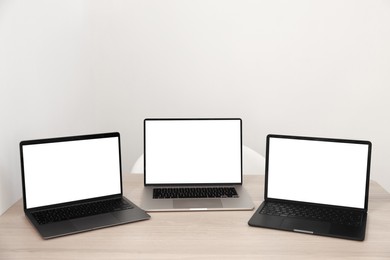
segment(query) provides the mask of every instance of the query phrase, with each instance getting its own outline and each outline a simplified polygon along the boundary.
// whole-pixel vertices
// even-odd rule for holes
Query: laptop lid
[[[370,141],[362,141],[322,138],[275,135],[267,135],[267,147],[265,185],[265,200],[274,199],[328,205],[351,208],[367,211],[370,169],[371,145]]]
[[[65,204],[78,201],[91,200],[104,197],[117,196],[122,196],[122,191],[120,145],[120,137],[119,133],[100,134],[24,141],[20,142],[24,204],[24,209],[27,210],[48,207],[61,204]]]
[[[240,118],[194,119],[173,119],[144,119],[144,181],[145,185],[164,185],[227,184],[242,184],[242,122]]]

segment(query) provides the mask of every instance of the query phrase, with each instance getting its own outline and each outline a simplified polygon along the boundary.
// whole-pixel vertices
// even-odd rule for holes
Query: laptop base
[[[347,226],[343,225],[333,224],[328,222],[289,217],[276,216],[260,214],[261,209],[264,205],[264,201],[256,211],[248,222],[249,226],[267,228],[295,232],[299,233],[316,235],[332,237],[353,240],[359,241],[363,241],[365,237],[365,233],[367,217],[367,213],[362,213],[363,217],[360,226],[354,227]]]
[[[235,186],[236,190],[239,195],[239,198],[195,198],[191,199],[187,198],[181,199],[153,199],[152,192],[153,194],[153,186],[147,186],[149,187],[144,187],[141,200],[140,207],[148,212],[180,211],[216,211],[239,210],[254,210],[254,205],[250,197],[242,186]]]
[[[129,201],[129,203],[133,206],[132,208],[118,211],[96,215],[86,217],[67,220],[40,225],[28,211],[26,215],[37,230],[39,232],[43,239],[49,239],[62,236],[83,232],[124,224],[129,223],[150,219],[150,216],[141,209],[134,204]]]

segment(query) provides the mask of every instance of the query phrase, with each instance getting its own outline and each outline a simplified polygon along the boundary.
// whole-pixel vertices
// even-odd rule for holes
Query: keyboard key
[[[44,224],[66,220],[77,218],[90,216],[104,213],[133,208],[134,207],[121,197],[120,199],[116,199],[94,202],[72,206],[35,212],[33,214],[34,217],[40,225]]]
[[[184,198],[237,198],[238,195],[234,187],[198,187],[194,188],[157,188],[153,189],[153,199],[161,199]]]
[[[324,207],[312,206],[296,204],[278,203],[268,202],[261,210],[259,213],[262,214],[278,216],[289,217],[297,217],[309,219],[314,220],[325,221],[333,223],[352,226],[356,226],[360,225],[361,221],[361,214],[358,212],[354,212],[349,210],[339,209]]]

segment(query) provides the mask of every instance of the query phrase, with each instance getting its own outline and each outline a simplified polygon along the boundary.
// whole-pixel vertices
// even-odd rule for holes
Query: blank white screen
[[[368,155],[369,148],[367,144],[361,144],[315,141],[294,139],[276,138],[269,138],[268,198],[272,198],[317,203],[358,208],[364,208],[366,183]]]
[[[166,184],[211,183],[241,183],[241,120],[145,120],[145,158],[146,162],[145,173],[145,180],[146,184]]]
[[[23,145],[23,155],[26,196],[26,207],[31,208],[103,196],[117,194],[121,194],[120,171],[119,144],[118,136],[109,138],[93,139],[51,143]]]

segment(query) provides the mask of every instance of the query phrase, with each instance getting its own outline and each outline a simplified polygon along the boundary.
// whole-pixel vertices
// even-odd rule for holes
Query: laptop
[[[120,133],[105,133],[100,134],[66,137],[24,141],[20,142],[20,148],[24,211],[27,217],[43,238],[47,239],[75,233],[127,223],[150,219],[149,215],[123,196],[121,169]]]
[[[197,119],[193,118],[184,118],[162,119],[150,118],[144,120],[144,187],[140,206],[147,211],[190,211],[213,210],[254,210],[254,205],[250,197],[243,187],[242,164],[242,120],[238,118]]]
[[[321,235],[346,239],[363,241],[365,237],[368,205],[371,146],[370,141],[363,141],[310,137],[275,135],[268,135],[266,146],[266,165],[264,201],[247,223],[251,226],[278,229],[308,234]]]

